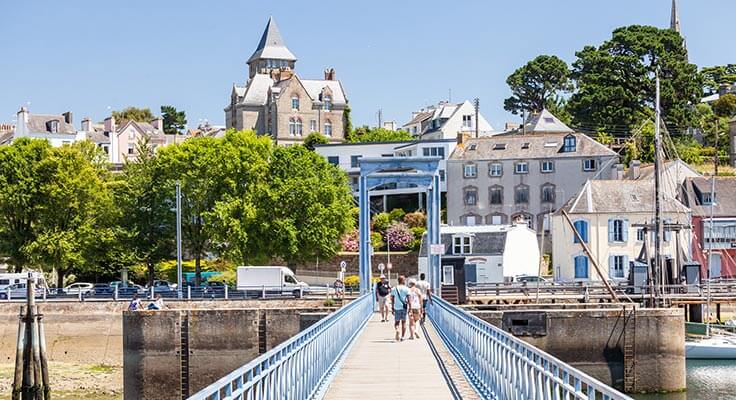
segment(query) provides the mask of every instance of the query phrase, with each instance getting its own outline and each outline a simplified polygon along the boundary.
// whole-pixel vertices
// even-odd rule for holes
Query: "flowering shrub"
[[[359,233],[357,229],[354,229],[343,236],[340,242],[343,251],[348,252],[359,252]]]
[[[379,213],[374,216],[372,222],[372,227],[374,231],[384,232],[387,228],[391,222],[390,217],[388,213]]]
[[[389,214],[389,217],[391,221],[402,221],[403,217],[405,216],[405,212],[403,209],[397,208],[392,210]]]
[[[414,234],[404,222],[394,222],[386,229],[386,239],[392,250],[406,250],[414,239]]]
[[[379,232],[371,232],[370,236],[371,240],[371,244],[374,250],[377,250],[381,248],[385,245],[382,234]]]
[[[417,228],[422,227],[422,228],[426,227],[426,215],[419,211],[410,213],[404,215],[403,220],[410,228]]]

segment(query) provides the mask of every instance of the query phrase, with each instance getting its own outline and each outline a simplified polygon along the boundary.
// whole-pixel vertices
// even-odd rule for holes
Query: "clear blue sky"
[[[149,107],[157,113],[161,104],[170,104],[186,111],[191,127],[204,118],[218,124],[224,123],[223,107],[227,104],[233,81],[243,85],[247,77],[246,60],[255,48],[269,15],[274,15],[288,48],[298,57],[296,72],[304,78],[320,78],[325,67],[333,66],[347,91],[356,125],[375,124],[378,107],[383,109],[384,119],[405,123],[413,110],[447,98],[451,88],[453,101],[480,97],[482,112],[498,130],[505,122],[519,119],[504,111],[501,103],[510,94],[504,80],[513,70],[539,54],[556,54],[571,63],[575,52],[587,44],[601,44],[616,27],[633,24],[669,25],[671,0],[451,1],[258,1],[25,1],[2,1],[0,29],[0,122],[11,122],[20,106],[30,102],[31,112],[48,113],[74,112],[76,126],[84,115],[99,121],[109,114],[108,107],[119,109],[129,105]],[[736,13],[736,0],[680,0],[681,25],[689,46],[691,62],[704,66],[736,62],[732,26]]]

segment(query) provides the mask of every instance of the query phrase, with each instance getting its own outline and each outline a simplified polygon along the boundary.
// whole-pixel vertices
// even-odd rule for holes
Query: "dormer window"
[[[562,152],[575,152],[576,150],[576,137],[573,135],[566,135],[564,139],[563,145]]]
[[[332,103],[332,97],[329,95],[324,95],[323,98],[323,110],[327,111],[331,111],[332,109],[333,104]]]
[[[48,131],[51,133],[58,133],[58,128],[59,122],[55,120],[53,120],[48,122]]]
[[[453,237],[453,254],[472,254],[472,236],[468,235],[458,235]]]
[[[709,205],[714,204],[715,197],[715,193],[708,192],[704,192],[702,193],[701,194],[701,204],[704,205]]]

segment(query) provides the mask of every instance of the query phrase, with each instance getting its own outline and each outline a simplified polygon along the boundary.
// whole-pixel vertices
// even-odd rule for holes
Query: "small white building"
[[[433,105],[419,111],[413,112],[411,120],[402,126],[402,129],[423,140],[444,139],[455,139],[459,133],[468,133],[472,135],[476,132],[476,115],[474,106],[467,100],[461,103],[440,102],[437,106]],[[479,112],[477,124],[479,136],[487,136],[496,133],[486,119]]]
[[[72,118],[72,112],[67,112],[58,115],[52,114],[31,114],[26,107],[21,107],[17,114],[17,121],[13,129],[6,132],[0,137],[0,144],[10,144],[15,140],[19,138],[26,137],[34,139],[45,139],[54,147],[60,147],[66,144],[70,144],[76,141],[86,139],[84,132],[78,131],[74,128]]]
[[[540,262],[538,243],[536,233],[523,223],[508,225],[441,226],[441,240],[445,248],[445,255],[452,256],[465,256],[465,276],[467,282],[482,283],[500,283],[521,275],[538,275]],[[426,234],[422,240],[418,265],[418,273],[427,273],[427,255]]]
[[[185,135],[165,134],[163,130],[163,121],[162,117],[156,117],[151,123],[134,121],[130,120],[117,122],[114,117],[110,116],[105,119],[103,124],[93,124],[89,118],[82,119],[82,133],[91,141],[103,150],[108,156],[108,161],[113,164],[121,164],[127,161],[136,161],[138,156],[138,144],[145,139],[149,139],[149,144],[154,151],[163,146],[182,142],[189,137]]]

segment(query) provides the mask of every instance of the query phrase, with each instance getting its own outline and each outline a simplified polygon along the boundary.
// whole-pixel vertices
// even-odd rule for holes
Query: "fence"
[[[631,398],[540,350],[469,314],[435,297],[432,304],[428,309],[429,318],[437,329],[445,344],[457,360],[477,392],[485,399],[628,399]]]
[[[250,400],[267,399],[308,399],[313,397],[321,388],[326,378],[333,370],[337,362],[357,335],[361,332],[373,312],[373,295],[369,293],[358,298],[336,312],[318,322],[311,327],[224,377],[189,398],[195,400],[246,399]]]

